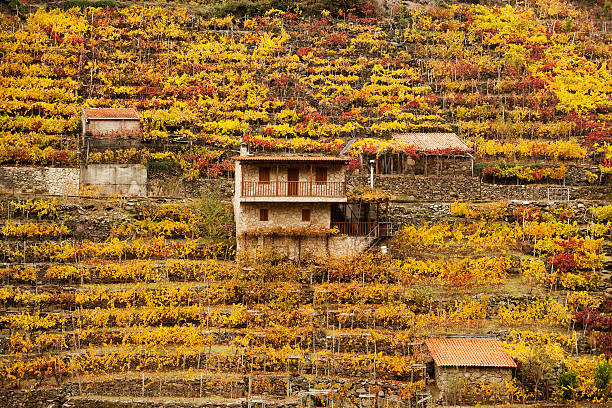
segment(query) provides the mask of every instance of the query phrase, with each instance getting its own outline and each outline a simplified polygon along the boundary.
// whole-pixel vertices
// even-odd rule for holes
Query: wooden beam
[[[313,167],[311,163],[310,166],[310,196],[312,196],[312,190],[313,174]]]

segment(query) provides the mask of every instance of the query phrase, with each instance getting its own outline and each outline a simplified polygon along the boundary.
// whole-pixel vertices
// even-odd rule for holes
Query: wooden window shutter
[[[270,181],[270,167],[259,167],[259,182],[262,183],[269,183]]]
[[[316,184],[323,184],[327,183],[327,167],[316,167],[315,176],[315,180]]]
[[[302,209],[302,221],[307,222],[309,222],[311,219],[311,210],[309,209]]]
[[[269,214],[268,209],[260,209],[260,221],[268,221],[269,217]]]

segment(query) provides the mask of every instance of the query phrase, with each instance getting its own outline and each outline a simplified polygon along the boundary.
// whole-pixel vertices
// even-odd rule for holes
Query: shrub
[[[600,361],[594,371],[594,382],[595,386],[600,393],[605,395],[608,392],[611,379],[612,379],[612,366],[606,359]]]
[[[177,175],[180,168],[180,165],[174,161],[170,160],[162,160],[160,161],[152,161],[147,163],[147,169],[150,174],[156,173],[173,174]]]
[[[561,394],[564,399],[573,399],[575,390],[578,386],[578,373],[574,370],[569,370],[560,374],[558,378],[558,384],[561,390]]]

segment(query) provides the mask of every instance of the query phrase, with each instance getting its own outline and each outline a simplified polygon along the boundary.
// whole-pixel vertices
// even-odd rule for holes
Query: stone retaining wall
[[[551,199],[562,201],[566,199],[566,191],[569,191],[569,200],[604,200],[612,196],[612,185],[598,186],[572,186],[531,184],[525,185],[499,185],[484,183],[477,177],[457,177],[393,176],[378,176],[374,177],[375,188],[379,188],[389,193],[397,199],[404,199],[408,201],[432,201],[451,202],[458,199],[469,201],[490,201],[507,200],[536,201],[547,200],[549,191],[552,193]],[[369,176],[351,176],[347,181],[347,190],[369,185]]]
[[[94,195],[103,197],[118,196],[142,197],[147,195],[147,169],[142,164],[95,164],[87,166],[83,166],[80,171],[80,187],[87,189],[91,188]]]
[[[47,167],[0,167],[0,193],[4,193],[13,195],[18,194],[68,195],[74,195],[78,193],[79,189],[79,169],[75,168]]]

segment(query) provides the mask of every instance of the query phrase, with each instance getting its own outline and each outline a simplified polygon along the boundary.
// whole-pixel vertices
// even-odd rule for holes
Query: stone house
[[[393,135],[392,139],[397,147],[392,151],[376,155],[363,153],[361,159],[363,169],[369,174],[370,160],[374,160],[374,172],[378,174],[401,175],[421,175],[430,176],[453,175],[472,176],[474,159],[471,148],[467,146],[465,142],[454,133],[406,133]]]
[[[512,379],[513,371],[517,366],[513,359],[504,349],[500,341],[493,338],[437,338],[425,340],[425,344],[433,360],[435,380],[442,397],[448,400],[455,398],[456,403],[457,394],[463,394],[463,398],[469,397],[470,391],[478,384],[487,384],[494,387],[498,392],[503,393],[505,383]]]
[[[126,108],[82,108],[82,133],[84,140],[86,137],[99,138],[141,138],[140,116],[136,109]]]
[[[274,156],[248,155],[243,147],[241,156],[236,157],[234,207],[238,255],[256,249],[273,251],[294,260],[314,260],[318,258],[351,256],[359,253],[380,237],[389,235],[391,230],[388,224],[376,219],[369,219],[367,214],[356,220],[347,213],[346,174],[347,158],[332,156],[310,156],[280,155]]]

